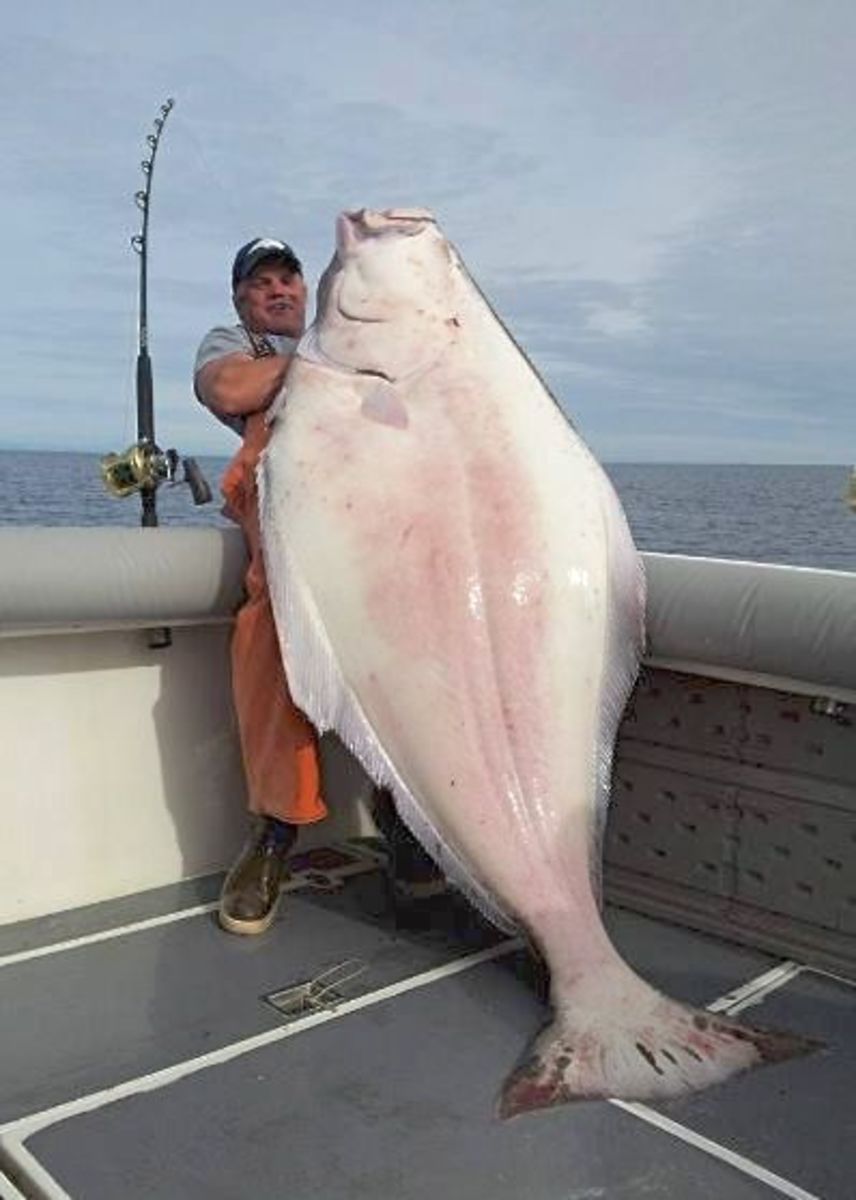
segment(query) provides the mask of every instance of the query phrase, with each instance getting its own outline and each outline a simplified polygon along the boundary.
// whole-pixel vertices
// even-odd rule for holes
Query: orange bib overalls
[[[237,613],[231,647],[233,696],[236,709],[251,812],[271,816],[293,824],[308,824],[324,818],[328,813],[320,793],[320,777],[316,732],[292,701],[282,663],[262,556],[255,469],[269,434],[262,412],[247,417],[243,445],[227,468],[222,485],[227,515],[242,526],[250,557],[245,577],[245,601]]]

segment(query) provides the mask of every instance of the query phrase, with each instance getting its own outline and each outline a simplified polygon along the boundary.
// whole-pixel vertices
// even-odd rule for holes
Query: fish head
[[[367,210],[342,213],[337,222],[337,249],[319,284],[315,324],[301,353],[350,371],[380,374],[393,381],[436,359],[448,342],[454,327],[456,256],[428,210],[399,208],[378,212]]]

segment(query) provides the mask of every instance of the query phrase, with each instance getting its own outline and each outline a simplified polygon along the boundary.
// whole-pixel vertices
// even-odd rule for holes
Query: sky
[[[6,279],[0,304],[0,448],[112,450],[135,438],[138,261],[128,242],[141,220],[134,202],[153,121],[167,96],[176,99],[157,154],[151,213],[148,305],[158,442],[187,454],[230,454],[237,443],[193,398],[191,374],[196,347],[209,326],[233,321],[228,276],[235,249],[254,235],[280,236],[296,246],[312,285],[332,254],[334,216],[344,208],[430,207],[486,295],[601,461],[847,463],[856,459],[856,70],[856,4],[845,0],[463,0],[225,4],[218,0],[42,1],[6,12],[0,58],[2,122],[0,251]]]

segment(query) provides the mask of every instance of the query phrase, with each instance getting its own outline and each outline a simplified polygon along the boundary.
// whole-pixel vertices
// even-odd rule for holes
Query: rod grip
[[[147,351],[144,347],[138,354],[137,361],[137,417],[138,439],[155,443],[154,420],[152,368],[150,358]]]

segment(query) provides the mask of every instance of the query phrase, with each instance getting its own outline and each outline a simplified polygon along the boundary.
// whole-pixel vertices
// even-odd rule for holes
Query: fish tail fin
[[[530,1111],[582,1099],[613,1098],[637,1101],[663,1100],[712,1086],[753,1067],[811,1053],[820,1048],[821,1043],[787,1033],[751,1027],[706,1011],[692,1009],[667,999],[628,971],[621,990],[603,989],[582,1005],[575,1004],[573,993],[554,1021],[540,1033],[523,1060],[504,1082],[498,1113],[504,1120]]]

